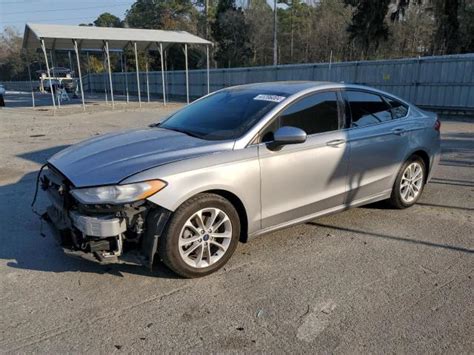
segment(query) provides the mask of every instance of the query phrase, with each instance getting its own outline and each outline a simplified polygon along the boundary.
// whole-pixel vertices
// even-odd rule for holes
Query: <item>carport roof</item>
[[[50,24],[32,24],[28,23],[25,27],[23,42],[23,48],[36,50],[41,47],[41,40],[43,39],[47,49],[64,50],[74,50],[73,40],[77,40],[78,44],[83,50],[87,49],[96,50],[102,49],[105,41],[108,41],[110,50],[120,50],[127,46],[127,44],[136,42],[139,49],[152,48],[157,48],[157,43],[163,43],[164,45],[176,43],[191,44],[212,45],[212,42],[206,40],[185,31],[173,31],[140,29],[118,28],[83,26],[52,25]]]

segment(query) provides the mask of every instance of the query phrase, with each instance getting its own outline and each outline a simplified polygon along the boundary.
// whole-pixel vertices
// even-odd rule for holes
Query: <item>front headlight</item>
[[[151,181],[122,185],[117,185],[103,186],[88,188],[71,189],[71,194],[80,202],[84,204],[118,204],[137,201],[144,199],[156,193],[161,190],[166,186],[166,182],[159,180],[151,180]]]

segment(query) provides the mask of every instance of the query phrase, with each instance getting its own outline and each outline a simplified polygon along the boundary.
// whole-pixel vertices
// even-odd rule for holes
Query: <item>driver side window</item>
[[[338,102],[336,92],[324,92],[314,94],[306,97],[292,104],[283,111],[261,134],[261,142],[268,142],[272,141],[274,132],[279,128],[285,126],[291,126],[299,128],[305,131],[309,135],[336,130],[339,128]]]

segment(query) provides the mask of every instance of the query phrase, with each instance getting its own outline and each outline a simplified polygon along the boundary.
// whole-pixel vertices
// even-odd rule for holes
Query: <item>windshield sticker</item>
[[[286,97],[274,95],[260,94],[255,97],[254,96],[254,100],[267,101],[279,103],[286,99]]]

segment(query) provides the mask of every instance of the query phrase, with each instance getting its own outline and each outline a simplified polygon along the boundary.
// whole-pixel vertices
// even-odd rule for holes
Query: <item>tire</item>
[[[402,166],[393,185],[391,196],[388,203],[393,207],[399,209],[407,208],[413,206],[419,199],[423,191],[426,179],[426,167],[422,158],[416,155],[409,158]],[[413,178],[409,177],[412,173]],[[401,185],[404,184],[404,189]]]
[[[218,270],[228,261],[236,249],[240,234],[240,222],[238,213],[232,204],[226,199],[219,195],[208,193],[203,193],[191,198],[182,204],[171,217],[165,232],[159,240],[158,254],[163,262],[172,270],[179,275],[186,278],[192,278],[205,276]],[[201,228],[203,220],[205,229]]]

